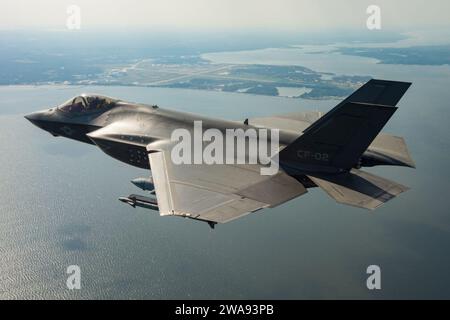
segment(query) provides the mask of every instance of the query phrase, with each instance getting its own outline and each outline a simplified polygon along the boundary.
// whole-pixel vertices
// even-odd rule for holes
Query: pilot
[[[89,110],[93,110],[98,109],[101,101],[99,98],[100,97],[95,97],[93,98],[92,98],[89,104]]]
[[[84,111],[83,103],[82,102],[81,98],[75,98],[70,108],[70,112],[74,112],[78,113]]]

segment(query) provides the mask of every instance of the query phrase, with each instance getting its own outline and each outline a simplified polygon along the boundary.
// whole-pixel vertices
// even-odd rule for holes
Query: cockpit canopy
[[[59,106],[58,109],[64,112],[75,114],[80,114],[89,113],[102,110],[113,107],[119,100],[104,96],[87,94],[83,94],[73,98]]]

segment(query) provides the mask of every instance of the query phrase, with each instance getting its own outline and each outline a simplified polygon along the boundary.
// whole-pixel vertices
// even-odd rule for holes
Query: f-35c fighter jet
[[[224,223],[264,208],[274,207],[306,193],[308,188],[319,187],[337,202],[373,210],[409,188],[402,185],[364,171],[360,168],[383,165],[415,167],[403,138],[380,132],[397,108],[397,103],[412,83],[379,80],[371,80],[324,115],[319,112],[305,112],[239,121],[220,120],[187,113],[168,110],[151,105],[133,103],[98,95],[80,95],[55,108],[26,115],[26,119],[55,136],[61,136],[96,145],[107,154],[130,165],[151,170],[151,176],[131,180],[136,186],[149,192],[149,196],[132,195],[118,199],[128,204],[159,211],[161,216],[178,216],[207,222],[212,228],[217,223]],[[203,130],[214,129],[216,134],[230,130],[264,129],[271,133],[277,131],[278,147],[275,155],[279,166],[276,174],[262,175],[260,169],[268,166],[259,160],[253,163],[227,162],[221,163],[174,163],[173,158],[174,147],[173,134],[176,130],[195,135],[195,125],[201,121]],[[255,139],[259,141],[269,135],[258,134]],[[273,143],[273,134],[270,139],[262,141],[268,144]]]

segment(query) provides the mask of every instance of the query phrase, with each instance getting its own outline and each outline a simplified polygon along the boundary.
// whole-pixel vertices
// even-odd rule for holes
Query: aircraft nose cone
[[[31,122],[36,118],[36,117],[35,113],[30,113],[32,114],[28,114],[23,117]]]
[[[25,115],[24,118],[31,122],[33,124],[40,128],[42,128],[42,127],[46,120],[47,122],[48,120],[48,116],[47,111],[37,111],[39,112],[35,112]]]
[[[28,120],[34,124],[35,124],[35,122],[42,120],[42,112],[35,112],[28,114],[23,117]]]
[[[49,127],[51,119],[51,115],[49,111],[47,110],[43,110],[45,111],[39,111],[28,114],[23,117],[33,124],[37,127],[44,130],[49,130]]]

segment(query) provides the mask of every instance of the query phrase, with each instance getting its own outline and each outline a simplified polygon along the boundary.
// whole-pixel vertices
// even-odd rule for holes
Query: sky
[[[368,15],[365,11],[369,5],[375,4],[381,8],[382,28],[389,29],[407,29],[446,27],[450,26],[448,15],[450,11],[450,0],[343,0],[339,1],[333,0],[207,0],[92,0],[10,0],[0,2],[0,10],[2,17],[0,21],[0,29],[62,29],[66,27],[68,5],[78,5],[81,10],[81,28],[89,30],[114,27],[124,28],[213,29],[245,29],[316,30],[341,28],[365,28]]]

